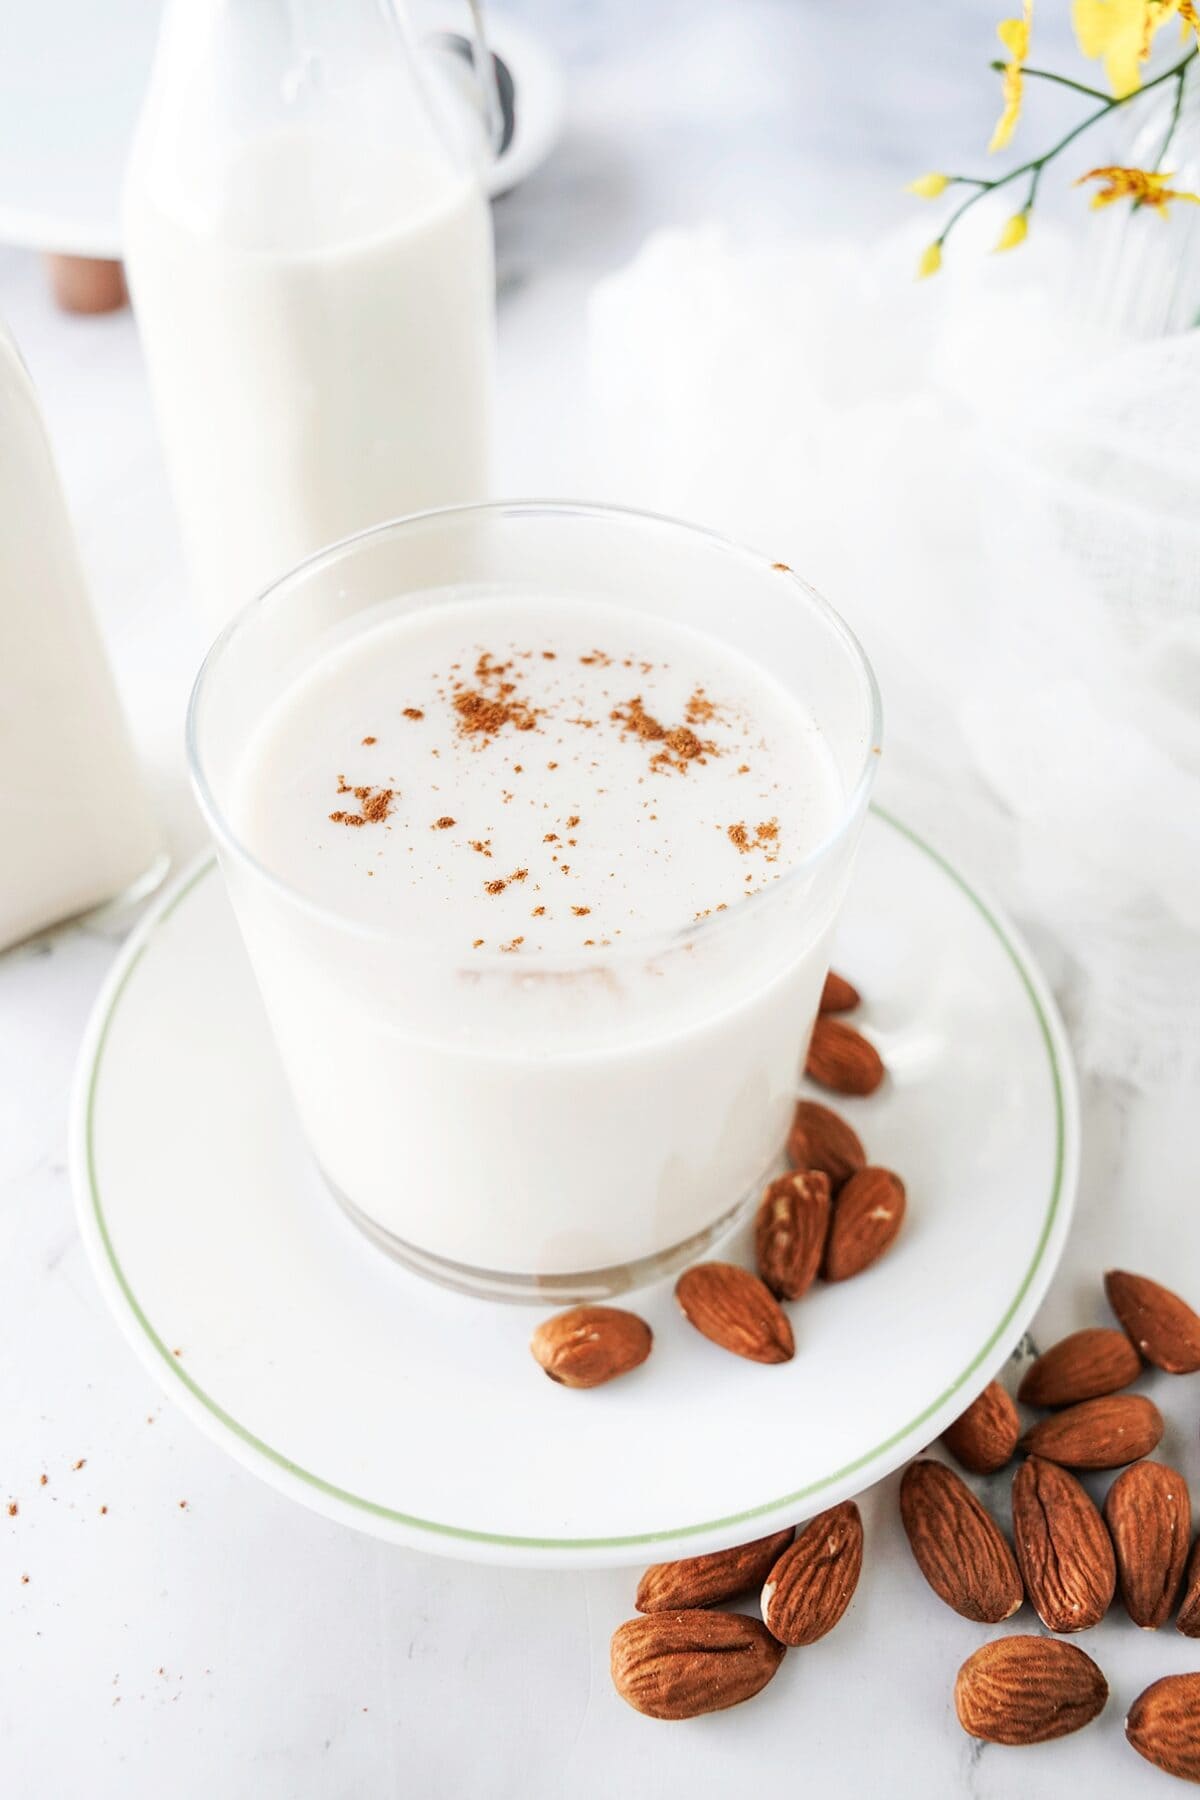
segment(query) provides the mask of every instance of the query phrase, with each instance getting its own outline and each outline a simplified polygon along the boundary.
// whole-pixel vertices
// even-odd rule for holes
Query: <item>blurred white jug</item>
[[[89,603],[63,495],[36,395],[13,341],[0,325],[0,950],[47,926],[122,896],[147,891],[163,873],[166,860]]]

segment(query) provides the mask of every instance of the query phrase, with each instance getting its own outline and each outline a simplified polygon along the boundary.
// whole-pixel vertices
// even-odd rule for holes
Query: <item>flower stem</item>
[[[996,191],[1023,175],[1030,174],[1033,178],[1026,210],[1031,206],[1043,169],[1074,141],[1102,119],[1125,105],[1170,80],[1177,82],[1176,105],[1168,145],[1173,136],[1187,70],[1200,52],[1200,46],[1193,46],[1179,62],[1128,94],[1120,97],[1101,96],[1098,90],[1082,89],[1103,99],[1103,104],[1079,122],[1048,150],[998,177],[989,179],[963,178],[977,180],[976,190],[952,213],[936,242],[943,247],[950,232],[962,216],[986,194]],[[1026,68],[1024,73],[1061,81],[1063,85],[1077,87],[1081,85],[1043,71]]]
[[[1108,105],[1112,98],[1101,90],[1079,82],[1058,73],[1025,65],[1022,70],[1023,75],[1027,77],[1051,82]],[[1007,65],[1001,60],[994,60],[990,66],[995,72],[1002,72]]]
[[[1161,171],[1172,143],[1179,121],[1187,73],[1186,63],[1179,67],[1176,73],[1176,87],[1173,107],[1167,132],[1154,166],[1156,171]]]

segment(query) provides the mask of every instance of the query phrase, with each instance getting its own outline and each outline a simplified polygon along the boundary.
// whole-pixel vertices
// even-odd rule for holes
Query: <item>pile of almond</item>
[[[857,1505],[846,1501],[814,1518],[797,1536],[791,1528],[737,1548],[653,1566],[643,1574],[634,1603],[642,1616],[620,1625],[611,1642],[611,1672],[617,1691],[636,1710],[654,1718],[679,1720],[730,1707],[759,1693],[777,1672],[787,1649],[812,1645],[835,1628],[852,1599],[862,1567],[863,1529]],[[715,1608],[759,1588],[762,1618]]]
[[[1200,1317],[1179,1297],[1145,1277],[1112,1271],[1105,1287],[1121,1327],[1077,1331],[1038,1357],[1021,1380],[1017,1398],[1044,1415],[1023,1433],[1015,1402],[995,1380],[942,1436],[945,1448],[970,1473],[994,1475],[1024,1451],[1012,1485],[1013,1545],[962,1477],[944,1462],[923,1457],[909,1465],[900,1483],[900,1515],[918,1567],[935,1593],[963,1617],[986,1625],[1008,1620],[1027,1598],[1050,1636],[1017,1635],[984,1644],[960,1667],[953,1693],[958,1719],[970,1735],[1007,1746],[1035,1744],[1076,1731],[1099,1715],[1108,1701],[1108,1682],[1091,1656],[1059,1638],[1098,1625],[1118,1592],[1128,1616],[1144,1630],[1162,1627],[1178,1603],[1177,1630],[1200,1638],[1200,1537],[1190,1551],[1190,1500],[1184,1478],[1162,1463],[1142,1460],[1162,1437],[1163,1419],[1150,1399],[1122,1392],[1148,1363],[1176,1375],[1200,1370]],[[754,1696],[772,1679],[788,1648],[812,1645],[834,1628],[850,1604],[861,1570],[864,1537],[858,1507],[847,1501],[822,1513],[794,1536],[790,1529],[741,1547],[649,1568],[636,1591],[639,1616],[617,1627],[610,1647],[613,1684],[630,1705],[653,1718],[682,1719],[725,1708]],[[1200,1783],[1200,1672],[1160,1678],[1135,1699],[1125,1724],[1128,1741],[1143,1757],[1170,1774]],[[1118,1469],[1101,1511],[1071,1471]],[[759,1588],[761,1619],[737,1612],[709,1610]]]
[[[868,1163],[863,1144],[851,1126],[829,1107],[804,1099],[797,1104],[786,1146],[790,1171],[769,1183],[760,1203],[754,1227],[756,1274],[729,1262],[704,1262],[688,1268],[676,1283],[675,1298],[685,1318],[715,1345],[756,1363],[777,1364],[791,1360],[795,1349],[792,1327],[782,1305],[802,1299],[819,1277],[833,1283],[855,1277],[878,1260],[894,1241],[904,1220],[907,1193],[899,1175]],[[582,1305],[543,1322],[530,1344],[535,1358],[552,1380],[577,1388],[595,1387],[641,1365],[652,1349],[652,1332],[642,1319],[620,1308]],[[861,1004],[856,988],[832,971],[826,980],[805,1070],[816,1083],[839,1092],[862,1096],[873,1094],[885,1077],[884,1063],[869,1039],[837,1016]]]
[[[1030,1744],[1069,1734],[1098,1716],[1109,1698],[1106,1678],[1089,1655],[1056,1639],[1097,1626],[1118,1593],[1128,1617],[1142,1629],[1158,1630],[1180,1603],[1175,1626],[1186,1637],[1200,1637],[1200,1537],[1190,1551],[1191,1511],[1187,1484],[1177,1470],[1147,1458],[1163,1437],[1164,1419],[1150,1398],[1124,1392],[1148,1364],[1176,1376],[1200,1371],[1200,1317],[1176,1294],[1143,1276],[1113,1270],[1104,1278],[1107,1297],[1121,1328],[1097,1327],[1074,1332],[1038,1357],[1019,1383],[1018,1401],[1044,1414],[1023,1433],[1015,1403],[994,1380],[942,1437],[951,1454],[968,1473],[995,1474],[1024,1452],[1012,1480],[1012,1544],[963,1479],[944,1463],[925,1459],[910,1464],[900,1484],[900,1514],[915,1560],[933,1591],[963,1617],[991,1625],[1010,1618],[1027,1598],[1047,1631],[1057,1637],[1013,1636],[984,1645],[962,1664],[955,1685],[959,1722],[970,1735],[1001,1744]],[[1170,1774],[1200,1783],[1200,1672],[1158,1679],[1134,1701],[1125,1723],[1128,1742],[1148,1761]],[[1073,1471],[1103,1471],[1119,1469],[1099,1509]]]

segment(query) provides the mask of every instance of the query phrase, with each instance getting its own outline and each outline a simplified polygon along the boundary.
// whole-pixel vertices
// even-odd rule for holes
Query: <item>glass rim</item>
[[[234,831],[209,783],[199,743],[201,714],[210,681],[237,638],[304,573],[345,558],[359,545],[430,521],[487,516],[578,516],[618,525],[649,526],[684,535],[759,571],[791,582],[798,596],[839,639],[865,686],[868,716],[867,743],[855,778],[833,829],[773,884],[746,897],[722,914],[624,936],[621,942],[584,957],[576,950],[534,950],[516,959],[498,949],[474,951],[469,959],[449,958],[439,946],[438,958],[459,961],[472,972],[503,968],[510,974],[571,970],[594,971],[617,962],[678,949],[703,937],[707,943],[779,901],[834,853],[866,809],[882,750],[882,700],[873,668],[857,636],[833,606],[794,570],[722,533],[652,510],[566,499],[515,498],[456,504],[398,516],[345,536],[307,556],[238,609],[209,646],[193,682],[186,714],[185,742],[188,771],[200,809],[219,850],[244,866],[253,878],[308,916],[343,933],[381,943],[398,944],[418,954],[429,940],[399,924],[390,926],[369,922],[318,901],[264,864]]]

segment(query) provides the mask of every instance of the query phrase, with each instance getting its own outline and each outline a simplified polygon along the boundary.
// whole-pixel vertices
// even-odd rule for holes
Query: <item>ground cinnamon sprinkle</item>
[[[573,905],[571,911],[576,916],[586,916],[590,914],[591,908],[586,906]]]
[[[377,741],[376,737],[372,735],[369,735],[364,737],[361,741],[364,746],[373,746]]]
[[[434,828],[440,830],[452,828],[456,822],[454,818],[447,815],[443,815],[436,820]]]
[[[473,943],[472,947],[477,948],[482,946],[485,941],[481,938],[477,938]]]
[[[512,872],[508,878],[508,882],[515,883],[526,881],[528,874],[528,868],[521,867]]]
[[[485,892],[491,895],[496,895],[503,892],[507,886],[507,882],[502,879],[495,879],[485,884]]]
[[[727,835],[740,854],[746,854],[756,849],[767,850],[769,846],[775,846],[779,837],[778,820],[773,819],[758,824],[755,828],[753,838],[745,821],[727,826]],[[768,854],[768,861],[775,860],[774,856]]]
[[[531,917],[539,917],[544,915],[546,911],[545,905],[541,905],[533,909]]]
[[[535,729],[538,711],[518,694],[515,683],[505,679],[512,667],[511,662],[499,663],[486,651],[480,654],[474,671],[477,687],[472,689],[461,688],[453,696],[452,704],[457,715],[460,736],[493,739],[508,724],[521,731]]]
[[[707,696],[702,687],[697,687],[687,702],[685,709],[685,717],[689,725],[707,723],[717,715],[718,708]]]
[[[418,721],[422,720],[425,716],[423,710],[419,708],[410,706],[403,709],[403,716],[411,720]]]
[[[17,1502],[12,1501],[8,1503],[7,1511],[9,1517],[14,1517],[18,1515],[19,1507]]]
[[[512,952],[518,950],[525,940],[523,936],[516,936],[507,944],[500,945],[502,952]]]
[[[706,756],[720,754],[712,741],[701,740],[687,725],[668,728],[646,711],[641,696],[636,696],[622,706],[613,709],[610,718],[643,741],[653,743],[662,743],[665,747],[651,756],[650,767],[655,773],[669,768],[685,774],[690,761],[703,762]]]
[[[544,843],[550,843],[559,841],[557,832],[549,832],[544,835],[543,840]]]
[[[486,857],[490,858],[492,853],[490,846],[491,840],[471,840],[468,845],[472,850]]]
[[[580,822],[580,815],[572,815],[567,819],[566,824],[568,829],[578,826]]]
[[[390,816],[394,790],[390,788],[374,788],[367,786],[360,786],[348,789],[340,776],[338,793],[352,791],[359,802],[360,812],[356,815],[340,809],[329,814],[329,819],[333,822],[357,829],[369,823],[381,823]]]

